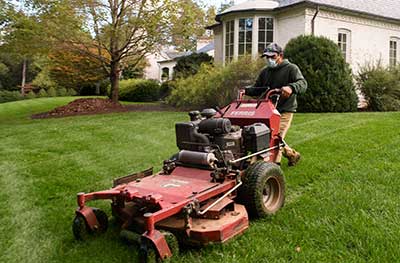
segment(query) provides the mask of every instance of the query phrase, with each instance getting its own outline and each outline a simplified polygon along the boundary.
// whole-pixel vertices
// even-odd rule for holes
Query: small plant
[[[366,100],[368,105],[368,110],[375,111],[396,111],[400,110],[400,66],[396,67],[383,67],[379,61],[376,65],[368,64],[361,68],[357,77],[357,83],[362,94]]]
[[[48,95],[45,89],[40,89],[39,94],[38,92],[38,97],[48,97]]]
[[[48,96],[51,97],[56,97],[57,95],[56,89],[53,87],[49,87],[51,88],[47,89]]]

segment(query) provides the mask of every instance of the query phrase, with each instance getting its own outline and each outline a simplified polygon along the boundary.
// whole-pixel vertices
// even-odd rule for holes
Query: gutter
[[[319,10],[319,5],[316,5],[316,11],[312,19],[311,24],[311,35],[314,36],[315,36],[315,19],[316,19],[320,9]]]

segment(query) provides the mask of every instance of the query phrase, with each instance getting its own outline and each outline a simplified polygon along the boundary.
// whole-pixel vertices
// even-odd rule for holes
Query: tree
[[[35,16],[27,16],[21,11],[18,12],[13,9],[11,5],[4,3],[1,5],[5,5],[5,10],[1,11],[0,19],[2,27],[2,39],[1,52],[10,54],[15,60],[20,61],[22,65],[21,80],[21,94],[24,95],[24,90],[27,77],[27,67],[29,62],[33,60],[34,56],[43,51],[47,47],[41,43],[42,38],[40,33],[39,22]]]
[[[356,93],[351,70],[349,64],[346,63],[336,43],[324,37],[304,36],[300,36],[288,42],[286,46],[284,53],[287,58],[292,62],[298,65],[308,83],[308,88],[305,94],[298,96],[299,105],[298,110],[302,112],[345,112],[357,110],[357,103],[358,99]]]
[[[196,3],[191,0],[177,0],[178,6],[174,11],[174,13],[171,18],[171,45],[175,46],[178,51],[196,51],[196,41],[198,37],[204,35],[207,22],[206,18],[207,18],[206,14],[202,8]]]
[[[83,56],[88,56],[98,61],[110,79],[111,87],[111,97],[113,101],[118,101],[119,82],[120,76],[126,61],[129,60],[129,65],[134,66],[139,64],[148,52],[156,50],[161,44],[166,43],[170,40],[169,33],[171,16],[174,10],[179,7],[180,1],[174,0],[79,0],[73,1],[65,0],[56,5],[45,0],[34,0],[33,4],[40,14],[50,39],[64,43],[68,49],[78,52]]]
[[[213,60],[213,58],[207,54],[205,53],[194,53],[192,54],[187,56],[179,57],[177,60],[176,66],[174,68],[174,79],[179,78],[184,78],[188,77],[197,73],[202,63],[206,63],[210,64]]]

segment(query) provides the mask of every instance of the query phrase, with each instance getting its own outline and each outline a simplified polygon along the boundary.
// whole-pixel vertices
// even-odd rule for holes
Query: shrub
[[[184,56],[177,58],[177,62],[175,67],[174,68],[174,79],[179,78],[186,78],[197,73],[200,68],[201,64],[204,63],[211,64],[214,58],[210,56],[206,53],[193,53],[193,54],[186,56]]]
[[[302,72],[308,83],[308,89],[305,94],[298,96],[298,111],[305,112],[345,112],[357,110],[357,105],[358,99],[356,94],[350,67],[345,61],[335,42],[323,37],[305,36],[301,36],[291,40],[287,45],[284,54],[290,61],[298,65]]]
[[[47,89],[47,93],[49,97],[56,97],[57,95],[56,89],[53,87],[49,87],[51,88]]]
[[[48,95],[45,89],[40,89],[39,94],[38,92],[38,97],[48,97]]]
[[[28,93],[25,95],[26,100],[27,99],[32,99],[36,98],[36,96],[34,92],[32,91]]]
[[[0,90],[0,103],[10,102],[12,101],[16,101],[24,99],[23,95],[22,97],[19,91],[14,91]]]
[[[227,105],[230,101],[236,97],[238,89],[250,84],[254,83],[261,69],[266,63],[260,59],[252,62],[251,57],[244,57],[235,62],[229,63],[224,67],[221,65],[215,65],[203,64],[200,68],[198,73],[185,79],[177,79],[174,85],[176,87],[171,91],[171,95],[167,99],[167,103],[178,107],[191,108],[199,108],[221,106]]]
[[[67,96],[67,90],[64,88],[61,88],[57,89],[57,96]]]
[[[367,65],[361,68],[357,77],[357,83],[362,94],[366,100],[368,105],[368,110],[377,111],[396,111],[400,110],[400,66],[385,68],[379,63],[375,65]]]
[[[67,89],[67,96],[76,96],[77,94],[77,92],[73,89]]]
[[[144,102],[156,101],[160,99],[160,87],[159,83],[153,80],[133,79],[126,80],[121,80],[120,82],[119,99],[123,101]]]

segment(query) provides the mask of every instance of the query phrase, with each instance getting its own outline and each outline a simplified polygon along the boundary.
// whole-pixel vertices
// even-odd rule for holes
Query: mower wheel
[[[72,228],[73,234],[76,240],[84,241],[87,240],[92,232],[92,231],[87,224],[85,218],[81,215],[79,214],[75,216],[75,217],[72,224]]]
[[[154,246],[149,240],[142,240],[142,242],[141,242],[138,254],[140,263],[156,263],[161,262],[160,257],[159,257],[155,247]]]
[[[244,204],[250,216],[254,218],[261,218],[275,213],[283,206],[285,197],[285,184],[282,170],[277,164],[262,161],[253,164],[249,166],[243,179],[243,185],[239,188],[238,197],[241,203]]]
[[[88,239],[91,235],[96,234],[100,234],[106,232],[106,231],[108,227],[108,218],[106,214],[106,213],[99,209],[93,207],[93,211],[99,224],[95,230],[92,230],[88,225],[85,218],[80,214],[77,214],[74,219],[72,225],[72,229],[75,239],[78,240],[84,241]]]

